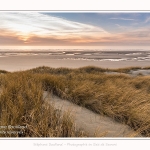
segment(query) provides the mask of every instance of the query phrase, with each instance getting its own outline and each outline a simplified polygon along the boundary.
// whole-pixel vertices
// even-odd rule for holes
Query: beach
[[[57,68],[59,67],[76,68],[87,66],[93,66],[112,69],[117,68],[131,67],[137,66],[141,67],[145,67],[149,66],[150,60],[150,52],[148,51],[93,51],[75,51],[71,50],[69,51],[45,51],[41,52],[37,51],[32,51],[28,52],[28,51],[24,52],[20,51],[1,51],[0,54],[0,68],[1,70],[14,71],[18,71],[25,70],[41,66],[45,66]]]

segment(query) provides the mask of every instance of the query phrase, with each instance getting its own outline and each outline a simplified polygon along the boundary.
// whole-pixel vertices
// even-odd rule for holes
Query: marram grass
[[[84,137],[88,136],[83,132],[80,132],[76,131],[72,118],[72,116],[68,113],[67,112],[61,116],[57,115],[57,113],[53,106],[49,104],[47,104],[42,100],[43,92],[42,82],[37,78],[31,74],[23,72],[18,72],[14,73],[10,73],[4,76],[0,77],[1,88],[0,101],[0,122],[1,130],[0,137]],[[20,126],[24,128],[19,129],[16,127]],[[3,128],[6,127],[8,128]]]
[[[137,70],[141,67],[135,67],[115,69],[106,69],[90,66],[76,69],[62,68],[56,68],[56,69],[43,66],[29,70],[20,72],[8,73],[0,75],[0,85],[2,89],[0,99],[0,125],[14,125],[19,124],[27,127],[24,132],[24,137],[83,137],[87,136],[86,133],[82,133],[75,130],[73,121],[70,115],[65,113],[63,117],[55,115],[56,112],[52,105],[47,105],[42,100],[42,96],[43,90],[51,91],[53,94],[77,104],[93,111],[99,114],[108,116],[119,122],[129,125],[130,127],[139,132],[144,136],[150,137],[150,76],[142,76],[132,77],[129,75],[119,74],[115,75],[111,74],[105,74],[105,72],[115,71],[121,73],[130,72],[130,70]],[[10,135],[2,135],[6,137]]]

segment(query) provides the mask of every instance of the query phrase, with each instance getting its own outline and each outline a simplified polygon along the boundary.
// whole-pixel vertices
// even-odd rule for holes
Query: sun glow
[[[23,35],[18,35],[19,39],[20,40],[24,42],[22,43],[29,43],[30,35],[28,34],[23,34],[25,35],[21,34]]]
[[[85,45],[87,44],[92,46],[95,45],[106,45],[104,44],[113,45],[124,45],[129,44],[134,45],[138,44],[141,45],[145,45],[145,44],[149,45],[150,38],[149,17],[147,17],[147,13],[144,17],[139,23],[143,21],[143,25],[137,23],[139,18],[140,21],[141,17],[136,18],[133,14],[105,14],[105,18],[103,14],[90,14],[83,13],[80,17],[77,12],[76,16],[73,14],[61,16],[52,13],[32,12],[0,12],[0,45],[45,45],[43,46],[49,45],[53,46],[60,45],[69,45],[74,46],[80,45]],[[71,15],[73,15],[71,19],[70,18]],[[143,15],[142,13],[138,15]]]
[[[25,41],[23,42],[27,42],[28,41],[30,37],[35,36],[33,37],[49,38],[50,36],[57,39],[66,39],[66,37],[73,38],[80,38],[85,36],[87,37],[91,37],[91,35],[96,36],[105,36],[109,34],[109,33],[102,28],[82,23],[66,20],[62,18],[49,16],[40,13],[34,12],[36,13],[27,12],[29,13],[0,13],[0,20],[3,20],[2,25],[1,25],[4,30],[9,30],[18,36],[19,39]]]

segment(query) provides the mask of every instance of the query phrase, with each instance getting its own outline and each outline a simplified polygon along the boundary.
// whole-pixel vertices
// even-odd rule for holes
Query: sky
[[[0,12],[0,46],[105,46],[150,46],[150,13],[145,13],[141,12],[135,13],[128,13],[126,12],[122,13],[107,12],[109,13],[100,12],[49,12],[23,11],[16,11],[11,12]]]

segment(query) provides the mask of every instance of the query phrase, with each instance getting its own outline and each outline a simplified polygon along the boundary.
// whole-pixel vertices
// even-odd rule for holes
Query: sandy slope
[[[73,117],[75,124],[77,130],[81,130],[88,132],[88,133],[90,137],[94,137],[95,135],[98,137],[142,137],[142,136],[138,134],[129,127],[126,125],[113,121],[111,118],[104,116],[99,115],[85,108],[81,107],[66,100],[61,99],[58,97],[51,94],[46,91],[44,91],[43,96],[43,98],[46,102],[54,104],[55,109],[60,113],[65,113],[63,112],[69,111]],[[0,94],[2,92],[1,88],[0,90]]]
[[[111,118],[99,115],[85,108],[81,107],[66,100],[63,100],[55,96],[53,96],[49,93],[45,91],[43,95],[44,100],[48,101],[46,102],[54,103],[54,107],[58,110],[60,110],[61,113],[66,111],[70,111],[73,115],[77,130],[78,129],[83,130],[89,133],[89,134],[92,138],[96,132],[97,137],[98,136],[100,136],[104,135],[104,137],[135,137],[138,135],[126,125],[121,124],[114,121]]]

